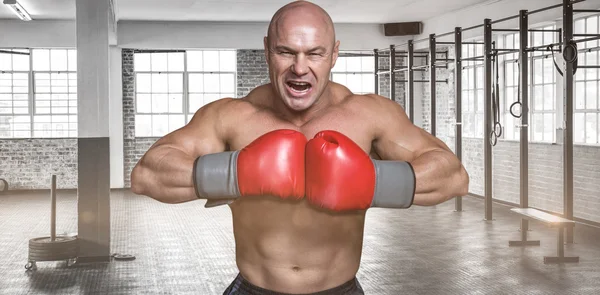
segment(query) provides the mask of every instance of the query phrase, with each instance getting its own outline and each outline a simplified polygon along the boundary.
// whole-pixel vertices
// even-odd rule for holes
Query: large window
[[[574,77],[575,81],[574,94],[575,99],[574,112],[573,138],[575,143],[590,144],[596,144],[600,143],[600,129],[598,125],[600,121],[598,117],[600,112],[599,103],[599,76],[598,69],[578,69]],[[580,50],[578,61],[578,65],[598,65],[598,40],[578,44],[579,48],[588,50]],[[599,31],[599,16],[592,16],[575,20],[574,34],[597,34]]]
[[[153,137],[162,136],[185,125],[199,108],[207,104],[224,97],[234,97],[236,86],[235,78],[236,66],[236,51],[175,51],[173,52],[137,52],[134,56],[134,65],[136,80],[136,137]]]
[[[463,62],[462,81],[462,105],[463,127],[463,137],[483,138],[484,106],[484,79],[483,62],[480,60],[471,60]],[[476,44],[464,44],[462,50],[462,58],[470,58],[483,56],[483,46]]]
[[[556,87],[556,73],[552,53],[545,51],[533,51],[529,56],[528,96],[530,131],[528,135],[530,140],[540,142],[555,142],[557,92]],[[522,102],[521,93],[521,86],[520,67],[517,53],[512,53],[501,57],[504,70],[504,97],[502,103],[504,134],[504,139],[518,140],[520,136],[520,128],[516,127],[521,124],[521,119],[513,116],[510,111],[514,103],[518,101]],[[558,41],[557,32],[529,32],[528,41],[530,46],[537,46],[548,45]],[[520,49],[520,38],[519,33],[505,35],[499,38],[499,48]],[[521,116],[521,109],[517,104],[512,110],[516,116]],[[547,31],[556,29],[554,25],[540,28]]]
[[[13,50],[0,50],[0,138],[26,138],[33,137],[40,138],[77,137],[77,110],[76,51],[71,49],[25,49]]]
[[[361,54],[344,53],[342,52],[338,58],[334,67],[331,72],[331,80],[346,86],[355,94],[361,94],[374,93],[375,89],[374,76],[374,56],[360,56]]]
[[[557,92],[556,89],[556,72],[554,65],[553,56],[547,52],[535,51],[531,57],[531,61],[530,98],[531,104],[530,108],[531,128],[530,138],[534,141],[547,142],[555,142],[555,121]],[[551,32],[530,32],[530,43],[534,46],[539,46],[556,43],[558,39],[557,33]],[[556,26],[549,26],[541,28],[544,30],[554,30]]]
[[[520,101],[520,88],[519,86],[520,80],[518,58],[518,53],[511,53],[498,58],[502,61],[504,72],[504,77],[503,98],[501,101],[501,113],[504,120],[502,124],[504,128],[503,133],[503,138],[514,140],[519,139],[520,133],[520,128],[515,127],[520,124],[520,119],[514,117],[511,113],[511,108],[515,102]],[[509,34],[499,38],[498,47],[500,48],[513,49],[518,49],[520,43],[519,34]],[[513,110],[517,116],[520,112],[520,108],[516,107]]]

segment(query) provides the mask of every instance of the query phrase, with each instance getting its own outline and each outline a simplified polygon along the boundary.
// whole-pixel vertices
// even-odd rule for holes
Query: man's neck
[[[330,86],[327,86],[325,90],[313,105],[307,109],[302,111],[294,111],[287,107],[279,97],[274,96],[274,109],[278,114],[282,118],[298,127],[300,127],[306,124],[315,118],[321,115],[323,111],[331,105],[333,100],[332,96],[330,94]]]

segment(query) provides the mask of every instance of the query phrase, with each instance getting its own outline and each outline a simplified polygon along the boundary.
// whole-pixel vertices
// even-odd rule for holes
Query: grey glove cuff
[[[372,159],[376,173],[376,182],[375,193],[372,202],[371,207],[391,208],[408,208],[413,204],[416,186],[416,177],[412,166],[410,163],[402,161],[385,161]]]
[[[237,158],[240,151],[229,151],[219,153],[209,154],[199,157],[194,161],[193,175],[194,187],[198,198],[204,199],[208,199],[207,205],[213,200],[234,199],[240,197],[237,178]]]

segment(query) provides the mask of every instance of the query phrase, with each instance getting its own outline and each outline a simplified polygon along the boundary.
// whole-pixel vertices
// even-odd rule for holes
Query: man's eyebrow
[[[279,51],[298,52],[286,46],[282,45],[279,45],[274,48]],[[318,46],[308,50],[307,52],[326,51],[326,48],[322,46]]]

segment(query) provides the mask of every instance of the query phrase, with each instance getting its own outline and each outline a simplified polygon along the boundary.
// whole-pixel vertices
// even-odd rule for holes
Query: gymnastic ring
[[[518,114],[520,115],[516,115],[514,111],[514,107],[517,106],[521,107],[522,105],[520,101],[518,101],[511,104],[510,108],[510,112],[512,116],[516,118],[520,118],[522,114],[522,109],[521,112]]]
[[[491,146],[495,146],[497,143],[498,138],[493,130],[492,132],[491,130],[490,137],[490,142]]]
[[[7,192],[9,187],[8,182],[4,179],[0,179],[0,194],[6,193]]]
[[[493,127],[493,131],[492,132],[496,135],[494,136],[501,137],[502,135],[502,124],[501,126],[500,122],[495,122]]]

